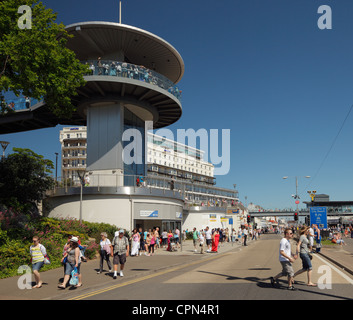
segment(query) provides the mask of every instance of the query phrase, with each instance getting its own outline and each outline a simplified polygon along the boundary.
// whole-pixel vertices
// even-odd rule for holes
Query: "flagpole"
[[[121,1],[119,1],[119,22],[121,25]]]

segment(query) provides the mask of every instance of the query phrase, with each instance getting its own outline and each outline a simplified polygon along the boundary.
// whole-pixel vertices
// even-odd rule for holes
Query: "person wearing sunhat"
[[[78,277],[79,281],[76,287],[81,287],[82,285],[82,279],[80,271],[81,260],[80,255],[80,251],[78,242],[78,238],[73,236],[70,240],[69,243],[69,247],[67,248],[65,253],[62,259],[62,263],[67,256],[64,280],[62,284],[58,286],[61,289],[65,289],[68,282],[69,281],[72,270],[76,267],[78,272]]]
[[[113,258],[113,266],[114,272],[113,279],[117,279],[118,264],[120,264],[120,274],[119,272],[120,277],[124,277],[123,272],[126,261],[126,257],[130,256],[129,255],[129,243],[127,237],[124,236],[124,231],[125,230],[121,229],[119,231],[115,232],[115,236],[112,242],[111,251],[111,255]]]
[[[317,286],[311,281],[312,271],[312,266],[310,252],[310,247],[311,245],[309,240],[308,237],[310,230],[309,226],[304,226],[300,231],[300,237],[297,246],[296,254],[299,255],[302,261],[302,269],[299,270],[294,274],[293,278],[302,273],[307,272],[307,286]]]

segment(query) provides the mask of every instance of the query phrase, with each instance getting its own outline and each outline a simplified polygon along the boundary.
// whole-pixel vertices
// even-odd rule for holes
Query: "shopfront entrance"
[[[149,229],[153,230],[153,228],[159,227],[160,231],[160,235],[164,230],[168,232],[170,229],[173,233],[176,227],[177,228],[181,231],[181,221],[173,220],[175,221],[169,220],[149,220],[145,219],[147,220],[135,220],[135,228],[140,229],[138,228],[142,228],[143,231],[147,230],[148,231]]]

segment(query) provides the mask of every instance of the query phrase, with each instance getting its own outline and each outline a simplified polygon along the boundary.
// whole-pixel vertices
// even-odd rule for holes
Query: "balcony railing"
[[[155,85],[167,91],[172,94],[181,102],[181,90],[170,80],[166,77],[152,70],[148,69],[143,66],[140,66],[124,62],[115,61],[111,60],[88,60],[86,61],[81,61],[81,63],[88,64],[90,71],[87,76],[93,75],[100,76],[107,76],[120,77],[132,79]]]
[[[196,183],[192,183],[181,180],[155,176],[148,176],[126,175],[117,173],[113,174],[92,174],[81,172],[79,176],[85,175],[83,183],[85,187],[95,187],[99,190],[102,188],[109,187],[117,189],[126,186],[137,188],[144,188],[152,191],[157,189],[163,192],[167,190],[173,191],[174,194],[182,195],[185,203],[191,206],[194,205],[213,207],[229,207],[233,201],[238,201],[237,192],[232,190],[225,189],[208,186],[200,185]],[[72,174],[61,179],[59,178],[56,184],[56,188],[62,188],[68,191],[70,187],[80,187],[80,180],[78,174],[72,171]]]
[[[29,109],[40,101],[36,99],[32,98],[27,99],[24,97],[18,97],[14,98],[8,98],[0,102],[0,114],[5,114],[21,110]]]

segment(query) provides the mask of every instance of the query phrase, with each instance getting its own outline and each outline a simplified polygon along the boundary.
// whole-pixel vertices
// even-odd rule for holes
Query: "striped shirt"
[[[31,254],[32,258],[32,264],[33,264],[44,261],[44,256],[42,252],[40,247],[38,246],[31,246],[30,249]]]

